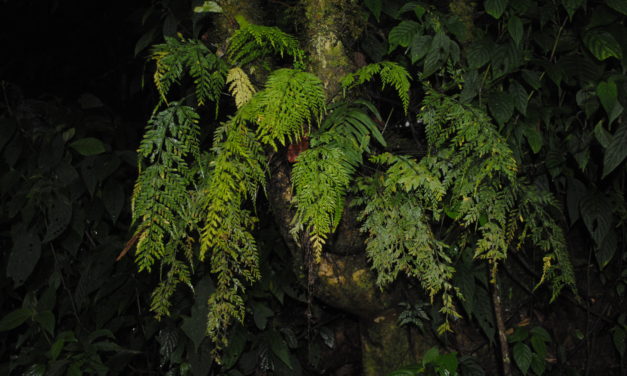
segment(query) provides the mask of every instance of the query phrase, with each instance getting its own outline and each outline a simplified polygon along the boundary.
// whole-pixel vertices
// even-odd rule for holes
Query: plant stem
[[[491,294],[498,334],[501,355],[502,373],[503,376],[512,376],[511,367],[511,359],[509,353],[509,348],[506,335],[506,331],[502,308],[500,293],[498,283],[498,276],[495,274],[493,283],[490,284],[491,288]]]

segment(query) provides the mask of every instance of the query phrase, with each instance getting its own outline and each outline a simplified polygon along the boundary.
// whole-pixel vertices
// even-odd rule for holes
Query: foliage
[[[545,359],[548,353],[547,345],[553,340],[550,335],[543,327],[536,327],[529,329],[525,327],[518,327],[508,339],[509,342],[513,344],[512,353],[515,364],[525,376],[531,370],[532,374],[540,376],[545,373],[547,366]]]

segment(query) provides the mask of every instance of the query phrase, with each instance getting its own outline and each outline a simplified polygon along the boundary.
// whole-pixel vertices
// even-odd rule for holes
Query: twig
[[[509,348],[506,334],[506,330],[504,321],[501,301],[498,283],[498,278],[495,274],[494,281],[490,283],[492,300],[495,316],[501,353],[502,372],[503,376],[512,376],[511,367],[511,359],[509,353]]]

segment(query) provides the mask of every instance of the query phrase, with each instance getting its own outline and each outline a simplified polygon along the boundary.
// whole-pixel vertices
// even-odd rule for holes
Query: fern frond
[[[300,47],[296,38],[282,31],[278,28],[244,23],[239,30],[236,31],[231,38],[227,50],[227,54],[234,64],[240,65],[244,65],[269,55],[274,54],[282,57],[287,54],[292,57],[294,66],[298,68],[304,68],[304,52]]]
[[[157,67],[154,76],[155,85],[163,101],[167,103],[167,95],[173,84],[180,81],[186,69],[194,83],[196,98],[199,106],[209,102],[217,102],[224,86],[227,70],[226,64],[212,52],[199,40],[178,39],[166,36],[166,43],[157,45],[153,49],[152,58],[156,63]]]
[[[292,182],[295,188],[294,202],[297,208],[291,233],[295,235],[306,229],[310,236],[315,257],[318,261],[327,238],[338,226],[344,208],[346,193],[356,169],[362,164],[362,154],[367,151],[372,136],[381,143],[386,143],[371,116],[379,117],[378,111],[369,103],[362,100],[349,104],[339,104],[333,107],[317,132],[313,134],[310,140],[311,148],[300,154],[292,172]]]
[[[240,67],[235,67],[230,69],[226,77],[226,81],[229,85],[229,90],[235,99],[236,105],[238,109],[248,102],[249,102],[252,97],[256,91],[250,81],[249,77]]]
[[[364,66],[357,71],[344,77],[341,82],[344,89],[349,89],[371,80],[374,76],[378,74],[384,87],[388,85],[392,86],[397,92],[402,103],[404,112],[407,113],[410,99],[409,93],[411,77],[405,68],[394,62],[384,61],[383,62],[375,63]]]
[[[257,137],[265,144],[269,144],[276,150],[278,141],[282,146],[299,141],[305,132],[305,125],[311,126],[313,120],[317,120],[325,110],[325,95],[322,83],[315,75],[298,70],[284,68],[275,71],[269,76],[264,89],[256,94],[237,114],[238,119],[258,124]]]

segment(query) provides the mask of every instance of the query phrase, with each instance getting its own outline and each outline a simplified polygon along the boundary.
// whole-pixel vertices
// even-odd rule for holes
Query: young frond
[[[250,100],[256,91],[251,83],[247,74],[239,67],[230,68],[225,81],[229,84],[229,90],[234,97],[237,108],[240,108]]]
[[[251,24],[246,22],[240,22],[241,28],[234,33],[230,40],[227,50],[227,54],[233,63],[239,65],[244,65],[261,58],[273,54],[278,55],[282,57],[287,54],[292,57],[294,66],[298,68],[303,68],[304,51],[300,47],[296,38],[282,31],[278,28]]]
[[[355,72],[344,77],[341,82],[344,89],[349,89],[371,80],[374,76],[378,74],[382,83],[384,89],[387,84],[391,86],[396,90],[403,105],[404,112],[407,113],[409,105],[409,93],[411,77],[405,68],[394,62],[384,61],[383,62],[375,63],[364,66]]]
[[[315,75],[302,71],[284,68],[274,71],[268,78],[265,89],[255,94],[249,102],[238,111],[238,118],[258,125],[257,136],[264,144],[268,144],[277,149],[277,142],[284,145],[299,141],[305,132],[304,124],[311,125],[313,119],[317,120],[325,110],[325,95],[322,83]]]
[[[173,84],[179,81],[186,69],[194,83],[196,98],[199,106],[209,102],[217,102],[224,86],[227,70],[226,64],[205,46],[201,41],[181,39],[166,37],[166,43],[156,45],[153,49],[152,59],[156,61],[157,68],[154,77],[154,82],[163,101],[167,103],[167,95]]]

